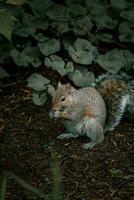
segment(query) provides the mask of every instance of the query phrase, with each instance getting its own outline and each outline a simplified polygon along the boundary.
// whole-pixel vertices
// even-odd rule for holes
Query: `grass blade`
[[[5,174],[7,177],[12,178],[10,177],[14,178],[14,179],[20,186],[29,191],[33,193],[40,198],[45,199],[45,197],[46,195],[41,191],[37,188],[28,183],[23,179],[19,177],[18,176],[13,174],[12,172],[6,171]]]
[[[7,183],[8,178],[5,176],[2,177],[1,189],[0,196],[0,200],[5,200],[6,199],[6,195]]]

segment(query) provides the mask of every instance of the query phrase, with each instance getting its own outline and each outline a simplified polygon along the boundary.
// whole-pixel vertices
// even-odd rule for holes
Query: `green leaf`
[[[60,49],[60,44],[59,40],[55,39],[51,39],[47,41],[42,43],[38,43],[39,48],[42,54],[46,56],[53,54],[59,51]]]
[[[55,92],[55,88],[51,85],[48,85],[48,91],[47,89],[48,94],[51,94],[49,95],[54,96]]]
[[[1,42],[0,49],[0,63],[2,64],[9,63],[11,59],[10,60],[10,55],[9,54],[12,48],[12,45],[10,43],[6,44],[7,43],[2,44]]]
[[[69,23],[65,21],[64,22],[60,21],[62,22],[56,21],[55,21],[51,23],[51,27],[55,29],[61,34],[69,32],[71,29],[69,26]]]
[[[16,19],[15,18],[9,11],[2,9],[0,9],[0,34],[2,34],[9,40],[11,40],[12,31],[13,31]]]
[[[82,39],[77,39],[74,43],[74,45],[69,47],[68,50],[69,55],[70,55],[74,62],[81,64],[87,65],[92,63],[92,62],[95,58],[98,53],[97,49],[95,48],[97,47],[92,46],[90,42],[88,40]]]
[[[72,45],[72,41],[70,37],[66,38],[63,38],[62,42],[65,50],[68,50],[68,47]]]
[[[78,4],[71,4],[69,8],[69,12],[72,17],[85,16],[87,14],[87,10],[86,7],[82,6],[83,5],[76,3]]]
[[[47,98],[47,93],[46,92],[42,94],[38,94],[40,93],[38,92],[33,91],[32,94],[32,99],[35,104],[39,106],[44,104],[46,102]]]
[[[40,29],[43,30],[44,30],[48,29],[49,23],[47,18],[46,17],[42,17],[37,15],[37,17],[35,14],[35,16],[31,14],[27,13],[24,11],[23,10],[23,15],[22,22],[18,22],[15,27],[14,34],[22,37],[28,37],[32,35],[33,36],[35,34],[39,34],[36,31]]]
[[[108,52],[104,55],[99,55],[97,59],[96,60],[97,63],[103,68],[107,71],[111,73],[118,73],[118,70],[119,72],[122,66],[123,61],[124,62],[123,58],[122,60],[119,54],[119,52],[117,49],[116,51],[114,50],[109,52]]]
[[[131,4],[127,1],[129,0],[117,0],[119,1],[115,0],[111,0],[112,7],[116,9],[116,8],[120,10],[125,10],[123,9],[129,8],[127,7]]]
[[[119,34],[119,40],[122,42],[130,42],[134,43],[134,24],[126,21],[123,21],[119,26],[119,32],[120,36]]]
[[[119,22],[115,19],[114,19],[111,17],[107,15],[103,15],[101,16],[97,16],[95,19],[96,25],[98,29],[102,29],[106,28],[111,30],[115,28],[116,28],[116,27],[118,23]]]
[[[44,62],[46,66],[50,67],[55,71],[56,71],[62,76],[64,76],[66,74],[65,63],[62,58],[56,55],[51,55],[48,59],[48,57],[45,58],[45,62]]]
[[[34,15],[24,12],[22,22],[22,26],[26,28],[27,27],[32,29],[37,30],[39,29],[44,30],[48,29],[49,23],[49,22],[46,16],[36,15]]]
[[[56,71],[62,76],[66,75],[71,72],[73,72],[74,69],[73,62],[70,62],[70,61],[65,64],[64,60],[60,57],[56,55],[51,55],[50,57],[46,57],[44,62],[47,67],[51,67],[54,71]]]
[[[39,58],[40,54],[40,53],[37,47],[34,47],[28,46],[21,52],[20,53],[17,49],[13,49],[10,53],[10,57],[11,56],[15,63],[16,64],[19,66],[26,67],[32,65],[34,67],[39,67],[41,64],[41,62]]]
[[[123,68],[130,69],[133,65],[134,67],[134,56],[131,52],[127,50],[123,50],[113,49],[112,51],[108,52],[104,55],[99,55],[97,59],[96,60],[97,63],[103,68],[107,71],[111,73],[118,73],[122,67]]]
[[[15,5],[19,5],[17,6],[22,5],[27,1],[25,0],[7,0],[6,3],[8,4]]]
[[[131,9],[127,10],[123,10],[120,14],[120,16],[126,20],[131,21],[129,22],[134,23],[134,4],[133,7]]]
[[[68,63],[67,61],[66,68],[66,74],[67,74],[74,71],[74,67],[73,62],[69,61]]]
[[[0,79],[11,76],[0,66]]]
[[[35,29],[34,29],[30,27],[25,27],[21,26],[20,28],[20,26],[16,26],[14,32],[14,34],[22,37],[29,37],[29,36],[34,34],[35,33]]]
[[[28,87],[29,87],[35,90],[36,91],[43,91],[47,89],[47,86],[45,86],[51,82],[48,80],[48,79],[37,73],[35,73],[31,75],[28,79]]]
[[[40,42],[45,42],[49,40],[49,37],[44,36],[44,34],[42,33],[34,33],[32,36],[34,39]]]
[[[46,15],[46,11],[49,7],[53,5],[53,2],[50,0],[42,0],[44,1],[40,0],[31,0],[27,1],[27,2],[31,8],[32,12],[36,15],[39,14],[40,15],[44,15],[45,16]]]
[[[63,6],[65,5],[57,4],[52,5],[47,11],[46,14],[50,19],[56,20],[54,21],[58,20],[63,21],[65,19],[66,19],[70,18],[67,7]]]
[[[74,4],[79,4],[83,3],[83,0],[65,0],[66,5],[69,6],[73,5]]]
[[[91,86],[91,85],[95,80],[95,78],[93,72],[91,72],[86,69],[83,70],[83,67],[82,70],[76,70],[73,72],[68,74],[69,77],[75,84],[76,85],[79,87],[86,87]]]
[[[95,38],[98,40],[109,43],[112,43],[114,41],[113,37],[114,36],[108,33],[104,33],[100,32],[100,33],[95,34]]]
[[[93,25],[89,16],[83,16],[85,17],[81,17],[75,21],[75,19],[72,24],[74,27],[73,29],[74,33],[75,33],[79,35],[83,35],[88,34],[91,29],[92,29]]]
[[[95,5],[93,11],[93,17],[95,17],[95,18],[100,16],[107,15],[107,7],[103,5],[101,1],[97,0],[95,3]],[[91,6],[93,6],[92,3]],[[88,2],[89,4],[89,1]],[[92,10],[92,7],[91,8]]]
[[[16,65],[20,66],[25,67],[29,66],[30,60],[31,60],[29,56],[24,54],[23,52],[19,52],[17,49],[13,49],[10,53],[10,55],[15,63]]]

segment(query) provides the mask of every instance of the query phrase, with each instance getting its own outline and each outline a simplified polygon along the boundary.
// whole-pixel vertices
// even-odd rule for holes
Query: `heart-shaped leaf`
[[[134,64],[134,56],[131,52],[127,50],[123,50],[113,49],[112,51],[108,52],[104,55],[99,55],[97,59],[96,60],[97,63],[103,68],[107,71],[111,73],[118,73],[122,67],[123,68],[130,69]]]
[[[99,34],[98,32],[95,36],[96,39],[104,42],[111,43],[114,41],[113,37],[114,36],[108,33],[104,33],[100,32]]]
[[[48,79],[39,74],[35,73],[31,75],[28,79],[28,87],[29,87],[35,90],[36,91],[43,91],[47,89],[47,84],[51,83],[50,82]]]
[[[59,4],[55,4],[53,5],[48,9],[46,13],[49,18],[55,20],[55,21],[58,20],[68,19],[70,17],[68,12],[68,8],[63,5]]]
[[[45,61],[44,62],[46,66],[50,67],[55,71],[56,71],[63,76],[66,74],[65,65],[65,63],[62,58],[56,55],[52,55],[49,57],[45,58]]]
[[[67,61],[66,68],[66,74],[67,74],[74,71],[74,67],[73,62],[69,61],[68,63]]]
[[[42,33],[34,33],[32,36],[34,39],[40,42],[44,42],[49,40],[49,37],[44,36],[44,34]]]
[[[60,21],[54,21],[51,23],[51,27],[55,29],[61,34],[69,32],[71,29],[69,26],[69,23],[65,21],[61,22],[63,21],[59,22]]]
[[[56,55],[52,55],[49,57],[45,58],[45,61],[44,62],[46,66],[50,67],[55,71],[56,71],[62,76],[66,75],[71,72],[73,72],[74,68],[73,62],[70,61],[66,63],[64,61],[62,58]]]
[[[76,3],[78,4],[71,4],[71,6],[69,6],[69,12],[71,16],[76,17],[81,16],[85,16],[87,12],[87,11],[86,7],[82,6],[83,5]]]
[[[45,91],[43,94],[39,94],[39,92],[37,92],[33,91],[32,95],[32,99],[35,104],[39,106],[45,103],[47,99],[47,94]]]
[[[119,1],[115,0],[111,0],[112,7],[116,9],[122,10],[127,9],[130,4],[128,0],[117,0]]]
[[[92,82],[93,83],[95,79],[93,72],[91,72],[86,69],[83,70],[83,67],[82,70],[76,70],[73,72],[68,74],[69,77],[75,84],[76,85],[80,87],[86,87],[91,86]]]
[[[51,39],[47,41],[42,43],[38,43],[38,45],[40,49],[40,51],[41,51],[43,55],[47,56],[55,53],[59,51],[60,49],[60,44],[59,40],[55,39]]]
[[[119,31],[120,35],[119,36],[119,40],[122,42],[130,42],[134,43],[134,24],[130,22],[126,21],[123,21],[119,26]]]
[[[16,18],[12,15],[13,14],[7,11],[8,10],[0,9],[0,34],[2,34],[9,40],[11,40],[12,31],[13,31],[15,23],[16,20],[17,22]]]
[[[98,53],[97,49],[95,48],[97,47],[92,46],[90,42],[88,40],[82,39],[77,39],[74,43],[74,45],[69,47],[68,50],[69,55],[70,55],[74,62],[81,64],[83,64],[87,65],[92,63],[92,62],[95,58]]]
[[[55,92],[55,88],[51,85],[48,85],[48,89],[47,90],[48,94],[51,94],[49,95],[54,96]]]
[[[10,55],[13,59],[15,63],[19,66],[26,67],[30,65],[31,65],[35,67],[39,67],[41,64],[41,62],[39,58],[40,54],[40,53],[37,47],[35,47],[27,46],[24,50],[23,48],[23,52],[22,50],[21,52],[16,49],[13,49],[10,53]]]
[[[95,19],[96,25],[98,29],[102,29],[106,28],[111,30],[115,28],[116,28],[116,27],[118,23],[119,22],[115,19],[114,19],[111,17],[107,15],[100,15],[102,16],[97,16]]]
[[[31,8],[32,12],[36,15],[37,15],[37,13],[41,15],[45,15],[48,8],[49,9],[54,3],[50,0],[42,0],[44,1],[40,0],[34,0],[30,1],[27,1],[27,5],[28,3]]]
[[[120,14],[120,16],[124,18],[124,19],[129,21],[133,23],[134,19],[134,7],[130,8],[132,9],[127,10],[123,10]]]
[[[89,16],[82,16],[84,17],[80,17],[79,19],[74,20],[72,24],[74,27],[73,29],[74,33],[78,34],[79,35],[84,35],[88,33],[90,33],[88,32],[92,29],[93,25],[93,22],[92,24],[91,20]]]

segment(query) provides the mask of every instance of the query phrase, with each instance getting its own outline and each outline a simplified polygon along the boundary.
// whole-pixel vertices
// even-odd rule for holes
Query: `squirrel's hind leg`
[[[76,128],[80,136],[81,135],[85,135],[91,139],[91,142],[85,144],[82,146],[86,149],[90,149],[95,145],[102,142],[104,138],[103,128],[101,124],[99,122],[95,117],[91,117],[85,116],[83,120],[78,123]]]

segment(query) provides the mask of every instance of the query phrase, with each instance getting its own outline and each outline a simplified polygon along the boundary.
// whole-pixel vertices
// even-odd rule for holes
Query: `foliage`
[[[79,87],[86,87],[91,85],[95,80],[95,78],[93,72],[88,71],[87,69],[79,68],[79,70],[76,69],[73,73],[69,73],[69,77],[75,84],[76,85]]]
[[[70,56],[75,63],[83,64],[84,65],[91,64],[94,59],[96,56],[98,52],[97,51],[96,47],[92,46],[91,43],[84,39],[78,39],[74,42],[74,46],[69,46],[68,48],[68,52]]]
[[[8,12],[4,9],[0,9],[0,25],[1,23],[0,29],[0,33],[4,35],[7,39],[11,40],[12,30],[13,32],[14,26],[15,20],[16,20],[14,16],[11,16],[13,15],[9,12]],[[5,22],[6,20],[6,24]]]
[[[115,73],[119,72],[121,68],[129,69],[133,69],[134,67],[134,59],[133,55],[130,51],[126,50],[122,50],[114,49],[113,50],[108,52],[104,55],[99,55],[97,59],[96,60],[97,63],[103,68],[107,71],[111,73]]]
[[[9,77],[9,75],[0,65],[0,79],[7,77]]]
[[[101,0],[94,1],[82,0],[65,0],[62,4],[57,1],[49,0],[0,0],[0,40],[1,44],[0,49],[1,56],[0,60],[1,68],[6,63],[10,63],[12,60],[18,67],[27,67],[31,66],[37,68],[44,64],[45,64],[44,68],[48,67],[57,72],[62,76],[67,76],[79,87],[89,86],[94,79],[93,73],[89,72],[89,65],[93,67],[95,62],[102,68],[111,73],[117,73],[121,70],[133,70],[134,68],[133,54],[130,50],[132,45],[134,42],[134,23],[133,25],[134,17],[134,4],[133,0],[113,0],[109,1]],[[46,92],[38,91],[36,91],[34,87],[33,100],[39,105],[46,101],[46,94],[48,93],[48,89],[45,89]],[[116,47],[116,49],[112,49],[103,54],[100,51],[101,44],[107,46]],[[35,83],[38,85],[38,78]],[[49,88],[51,87],[48,83]]]
[[[0,178],[0,200],[5,200],[6,198],[6,194],[8,189],[7,185],[9,184],[11,178],[14,181],[21,187],[25,190],[37,197],[39,198],[37,199],[42,199],[60,200],[61,198],[61,184],[60,180],[62,172],[59,166],[58,160],[57,162],[56,158],[52,158],[51,162],[50,163],[50,169],[52,173],[52,178],[53,178],[52,182],[52,186],[51,193],[47,195],[39,189],[36,187],[32,185],[22,178],[16,175],[9,171],[7,171],[3,172],[3,174]]]
[[[62,58],[56,55],[52,55],[49,57],[45,58],[45,61],[44,62],[47,67],[50,67],[54,70],[58,72],[60,72],[58,73],[62,75],[60,76],[63,76],[69,73],[69,72],[73,72],[74,69],[73,62],[70,61],[66,63],[65,62]]]
[[[28,79],[28,87],[32,88],[33,90],[32,96],[33,102],[37,105],[41,105],[45,103],[47,99],[47,94],[50,94],[52,97],[55,91],[54,87],[48,84],[51,82],[46,78],[39,74],[35,73],[31,75]]]
[[[41,64],[41,62],[38,56],[40,56],[40,53],[37,47],[26,46],[28,47],[25,48],[21,51],[19,51],[16,49],[11,50],[10,55],[15,63],[15,64],[19,66],[26,67],[30,65],[32,65],[34,67],[39,67]]]

